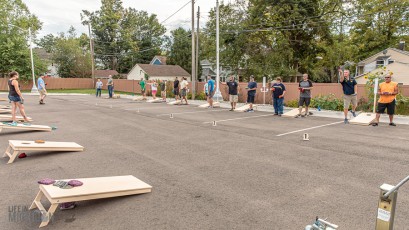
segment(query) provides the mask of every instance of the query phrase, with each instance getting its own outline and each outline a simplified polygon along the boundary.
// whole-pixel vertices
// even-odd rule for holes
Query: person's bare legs
[[[305,108],[305,115],[308,115],[309,113],[308,114],[309,108],[307,105]]]
[[[17,122],[16,117],[17,107],[16,103],[17,104],[16,102],[12,102],[12,112],[11,110],[12,116],[12,120],[13,122]]]
[[[233,109],[236,109],[236,104],[238,103],[234,102],[233,103]]]
[[[24,105],[20,104],[21,103],[16,103],[19,109],[20,113],[23,117],[25,122],[29,122],[28,118],[27,117],[24,109]]]
[[[300,106],[299,107],[299,113],[297,113],[301,115],[302,111],[302,108],[304,107]]]
[[[375,123],[379,123],[379,121],[381,114],[378,113],[376,114]]]
[[[393,123],[393,119],[394,115],[389,115],[390,124],[391,123]]]
[[[249,109],[252,110],[253,110],[253,104],[251,102],[249,105]]]
[[[213,104],[213,98],[209,98],[209,106],[211,106],[212,108]]]
[[[344,113],[346,119],[348,116],[348,108],[344,108]]]

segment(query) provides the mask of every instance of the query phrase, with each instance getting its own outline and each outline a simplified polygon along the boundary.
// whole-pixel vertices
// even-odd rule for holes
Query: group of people
[[[151,91],[153,99],[156,99],[156,95],[157,93],[158,87],[160,87],[161,93],[161,97],[163,101],[166,101],[166,89],[167,91],[166,83],[168,83],[164,80],[159,80],[159,85],[154,79],[152,82],[148,83],[146,81],[142,78],[139,83],[139,84],[141,88],[141,92],[144,99],[146,99],[146,85],[149,84],[151,87]],[[188,90],[188,86],[189,84],[186,77],[182,78],[182,79],[181,83],[177,77],[176,77],[174,82],[173,83],[173,93],[175,97],[175,100],[181,100],[181,105],[185,100],[185,104],[188,105],[187,96]]]
[[[112,75],[110,75],[108,76],[107,87],[110,100],[112,97],[113,99],[114,93],[114,84],[113,80]],[[95,85],[96,93],[96,97],[101,97],[102,89],[103,85],[103,81],[102,83],[101,79],[97,79],[97,81]]]

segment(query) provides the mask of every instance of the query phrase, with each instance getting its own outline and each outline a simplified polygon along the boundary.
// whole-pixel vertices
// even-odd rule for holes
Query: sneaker
[[[388,126],[396,126],[396,124],[392,122],[388,124],[390,125]]]
[[[15,121],[12,122],[8,124],[11,126],[17,126],[19,124]]]
[[[344,124],[349,124],[349,122],[347,118],[344,119]]]
[[[294,117],[297,118],[301,117],[301,114],[298,114]]]
[[[303,118],[307,116],[304,114],[299,115]]]
[[[283,114],[278,114],[279,117],[283,116],[281,115]]]
[[[228,110],[230,111],[234,111],[233,107],[232,109]]]
[[[378,123],[371,123],[371,125],[375,127],[376,126],[378,126]]]
[[[247,112],[254,112],[254,110],[252,109]]]
[[[356,112],[351,110],[351,112],[354,118],[355,116],[356,118]]]
[[[276,113],[275,112],[274,116],[278,116],[280,114]]]

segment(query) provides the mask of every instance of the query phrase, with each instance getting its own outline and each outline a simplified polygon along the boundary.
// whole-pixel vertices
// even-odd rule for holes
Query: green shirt
[[[146,85],[145,81],[142,81],[138,84],[140,84],[142,90],[145,90],[145,85]]]

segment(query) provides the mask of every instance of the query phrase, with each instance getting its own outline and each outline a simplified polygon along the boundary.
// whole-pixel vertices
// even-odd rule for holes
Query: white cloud
[[[101,5],[101,0],[22,0],[28,6],[29,10],[37,16],[43,24],[43,28],[39,33],[39,38],[49,33],[56,34],[60,32],[66,32],[72,24],[76,30],[78,34],[83,33],[87,33],[87,28],[81,24],[81,19],[80,14],[83,10],[94,11],[99,9]],[[161,22],[170,16],[180,8],[187,3],[187,0],[163,0],[159,1],[145,0],[123,0],[123,6],[146,11],[150,14],[156,14],[160,22]],[[180,26],[184,28],[190,28],[191,12],[191,3],[175,15],[170,19],[164,23],[168,30],[169,31]],[[200,12],[208,12],[211,8],[215,6],[215,1],[203,0],[196,0],[195,10],[197,10],[197,5],[201,7]],[[201,25],[203,25],[204,18],[201,18],[202,22]]]

